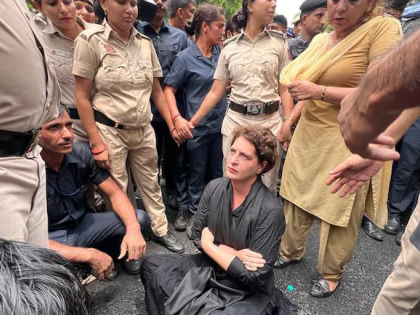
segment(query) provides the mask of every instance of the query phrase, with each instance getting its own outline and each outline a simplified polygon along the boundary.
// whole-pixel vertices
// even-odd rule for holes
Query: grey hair
[[[191,4],[191,3],[195,6],[196,6],[196,2],[193,0],[169,0],[168,5],[168,10],[169,18],[174,18],[176,15],[177,10],[180,8],[184,9],[188,8],[189,4]]]
[[[51,250],[20,242],[8,241],[0,238],[0,314],[5,315],[89,315],[93,313],[90,295],[79,281],[74,268],[66,259]]]

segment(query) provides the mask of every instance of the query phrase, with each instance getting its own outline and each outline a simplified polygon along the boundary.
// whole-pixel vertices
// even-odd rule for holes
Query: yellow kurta
[[[391,170],[391,163],[386,163],[378,174],[366,185],[370,186],[368,190],[360,190],[367,196],[357,199],[366,201],[358,206],[354,204],[355,196],[348,196],[341,198],[330,193],[330,188],[325,184],[329,176],[329,172],[351,155],[341,135],[337,121],[339,106],[320,101],[307,101],[289,148],[283,172],[281,191],[281,196],[307,212],[330,224],[342,227],[347,227],[353,206],[365,207],[365,211],[372,220],[380,226],[384,226],[387,219],[387,212],[386,203]],[[332,87],[356,87],[372,62],[390,50],[402,36],[400,25],[394,19],[378,17],[363,38],[321,74],[314,83]],[[320,49],[327,52],[328,40],[328,34],[321,34],[314,42],[318,43]],[[340,50],[340,45],[349,44],[342,41],[334,49]],[[303,54],[294,61],[298,63]]]

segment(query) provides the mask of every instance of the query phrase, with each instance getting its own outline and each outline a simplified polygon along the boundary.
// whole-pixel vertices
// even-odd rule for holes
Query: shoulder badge
[[[231,38],[224,41],[223,43],[223,47],[224,47],[233,42],[237,40],[241,34],[237,34],[239,35],[236,35],[232,37]]]
[[[105,30],[105,27],[102,25],[93,25],[83,31],[82,32],[79,36],[84,39],[88,41],[92,36]]]
[[[269,32],[273,37],[280,38],[286,42],[286,41],[288,38],[287,39],[287,35],[280,31],[270,30]]]

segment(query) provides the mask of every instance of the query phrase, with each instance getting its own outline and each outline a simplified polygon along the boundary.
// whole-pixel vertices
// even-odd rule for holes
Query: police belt
[[[246,115],[270,115],[279,110],[279,101],[275,101],[268,103],[253,104],[249,103],[250,104],[241,105],[231,101],[229,107],[232,110],[241,114]]]
[[[127,130],[136,129],[138,128],[134,127],[123,125],[120,124],[107,117],[107,116],[100,112],[94,109],[94,115],[95,121],[104,125],[119,129],[125,129]]]
[[[15,132],[3,130],[0,130],[0,158],[5,157],[20,156],[24,156],[29,153],[32,152],[37,145],[41,129],[37,129],[29,132]]]
[[[68,112],[71,119],[76,120],[80,120],[80,115],[79,117],[78,110],[75,108],[68,108]]]

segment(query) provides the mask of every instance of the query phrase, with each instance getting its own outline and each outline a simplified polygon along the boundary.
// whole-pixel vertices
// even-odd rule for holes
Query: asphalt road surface
[[[393,264],[397,258],[401,249],[395,242],[395,238],[385,234],[385,240],[381,242],[374,241],[365,234],[361,228],[352,261],[346,267],[346,273],[337,291],[329,298],[319,299],[311,297],[309,293],[311,286],[310,282],[318,276],[316,269],[319,243],[318,238],[318,224],[315,224],[308,237],[307,252],[300,263],[291,265],[282,270],[275,270],[276,286],[284,292],[293,302],[299,306],[299,315],[368,315],[384,282],[392,270]],[[144,289],[138,276],[130,276],[121,271],[119,277],[113,282],[104,281],[100,282],[96,281],[87,286],[93,297],[95,308],[95,314],[106,315],[129,314],[147,314],[144,301]],[[147,255],[170,253],[163,247],[150,241],[147,245]],[[186,244],[186,253],[196,253],[195,247],[188,239],[185,233],[173,233]],[[170,222],[174,223],[174,212],[169,210],[168,215]],[[288,284],[294,286],[294,292],[287,291]],[[169,228],[173,231],[173,225]]]

